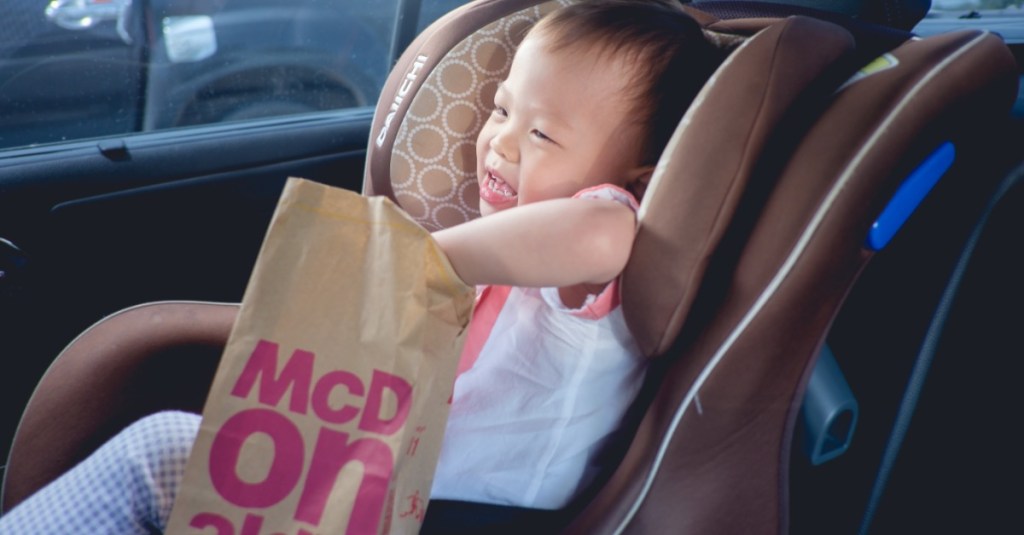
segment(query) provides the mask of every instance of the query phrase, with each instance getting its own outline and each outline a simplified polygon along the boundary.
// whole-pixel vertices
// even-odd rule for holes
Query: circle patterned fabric
[[[490,112],[498,84],[507,76],[515,50],[529,28],[542,16],[560,6],[574,3],[568,0],[558,0],[522,10],[488,25],[474,33],[455,46],[426,78],[399,127],[391,155],[391,178],[396,200],[416,221],[431,231],[452,226],[479,216],[475,155],[476,138]]]

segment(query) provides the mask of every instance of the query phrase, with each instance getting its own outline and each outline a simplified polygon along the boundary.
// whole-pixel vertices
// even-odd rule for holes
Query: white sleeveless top
[[[618,301],[618,279],[578,309],[564,307],[557,288],[484,287],[479,295],[459,370],[468,368],[458,376],[431,497],[547,509],[563,508],[601,469],[593,463],[636,395],[643,379],[644,361],[626,325]],[[636,209],[637,203],[629,193],[613,186],[600,186],[577,193],[577,197],[615,199]]]

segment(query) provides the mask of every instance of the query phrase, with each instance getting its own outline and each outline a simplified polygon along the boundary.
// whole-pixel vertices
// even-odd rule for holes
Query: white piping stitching
[[[867,154],[894,120],[919,91],[941,71],[988,35],[986,31],[938,64],[921,79],[904,97],[862,147],[828,194],[783,265],[773,278],[748,312],[734,329],[697,378],[674,415],[668,431],[662,441],[652,466],[638,496],[624,518],[613,533],[620,535],[636,514],[648,494],[666,453],[669,444],[683,415],[700,388],[731,346],[773,295],[792,269],[841,191]]]

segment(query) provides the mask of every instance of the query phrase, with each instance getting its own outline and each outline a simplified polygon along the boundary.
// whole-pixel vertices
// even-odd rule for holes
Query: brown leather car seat
[[[652,361],[649,389],[636,406],[636,418],[625,427],[617,468],[577,500],[570,533],[785,533],[788,528],[787,474],[792,437],[803,391],[829,327],[849,289],[875,251],[866,243],[872,226],[912,170],[946,142],[971,133],[988,118],[1006,114],[1015,88],[1013,58],[997,36],[970,31],[896,44],[883,61],[850,77],[878,44],[836,24],[806,16],[721,19],[707,11],[687,7],[729,56],[687,113],[666,150],[640,210],[636,248],[623,276],[623,306],[630,328]],[[149,303],[118,313],[90,328],[63,351],[38,386],[18,428],[5,475],[2,505],[6,510],[77,462],[129,421],[164,407],[199,411],[237,307],[233,304]],[[368,147],[363,193],[390,197],[428,228],[448,226],[476,216],[472,142],[495,84],[503,78],[523,29],[559,3],[530,0],[484,0],[456,9],[425,30],[399,59],[380,98]]]

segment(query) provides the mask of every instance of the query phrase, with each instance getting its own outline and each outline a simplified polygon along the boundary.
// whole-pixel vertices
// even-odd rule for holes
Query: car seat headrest
[[[817,82],[830,79],[823,74],[854,48],[853,36],[837,25],[797,15],[766,27],[732,53],[696,97],[662,155],[638,214],[639,226],[631,257],[622,276],[622,304],[625,318],[642,351],[648,355],[660,355],[673,343],[703,282],[709,265],[737,214],[741,200],[751,187],[765,191],[771,184],[753,182],[754,178],[771,179],[771,174],[754,174],[766,147],[798,98],[814,100],[813,90],[824,96],[836,87]]]
[[[852,34],[856,43],[855,56],[860,63],[866,63],[907,41],[914,36],[910,30],[924,14],[907,15],[907,22],[900,24],[880,22],[874,17],[848,15],[841,10],[831,9],[829,5],[808,7],[792,3],[771,3],[754,0],[697,0],[684,5],[684,9],[701,19],[707,29],[720,32],[751,35],[771,22],[790,16],[799,15],[826,21],[841,26]]]
[[[928,12],[932,4],[931,0],[773,0],[769,2],[763,2],[759,0],[710,0],[700,5],[713,3],[730,5],[732,10],[742,10],[752,17],[758,16],[762,17],[780,13],[796,14],[823,13],[831,13],[841,15],[865,22],[905,31],[910,31]],[[807,12],[794,11],[794,7]]]
[[[492,107],[493,97],[498,85],[507,76],[515,50],[529,28],[543,15],[570,1],[505,0],[488,2],[473,2],[453,11],[430,26],[413,41],[399,60],[386,83],[376,110],[367,157],[364,193],[388,195],[426,229],[436,230],[464,222],[479,216],[474,142]]]
[[[387,195],[428,230],[438,230],[478,217],[478,188],[475,178],[475,140],[489,113],[497,86],[507,75],[515,50],[529,28],[546,13],[576,0],[500,0],[469,3],[448,14],[423,31],[406,50],[398,61],[386,83],[376,109],[367,156],[363,193]],[[747,37],[708,32],[709,41],[728,51]]]

